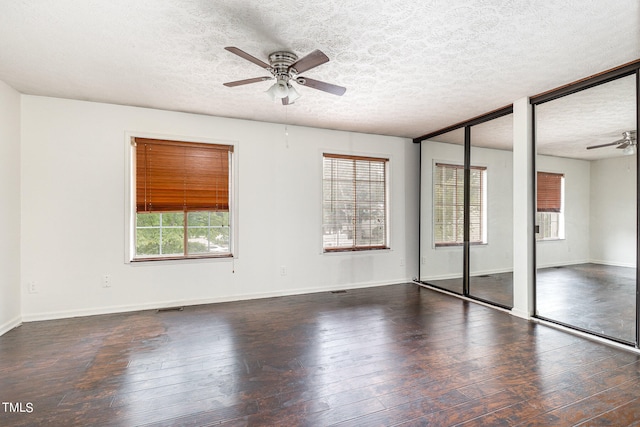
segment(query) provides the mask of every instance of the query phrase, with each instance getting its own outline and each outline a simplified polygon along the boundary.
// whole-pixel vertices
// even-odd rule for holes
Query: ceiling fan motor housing
[[[291,76],[290,73],[295,73],[295,69],[289,69],[290,66],[295,63],[298,59],[297,55],[293,53],[285,51],[277,51],[270,54],[269,57],[270,66],[272,67],[274,76],[279,80],[283,79],[287,82]]]

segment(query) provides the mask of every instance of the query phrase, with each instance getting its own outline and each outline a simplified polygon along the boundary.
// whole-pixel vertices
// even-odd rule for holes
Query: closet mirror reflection
[[[421,169],[420,268],[420,281],[459,294],[463,294],[463,247],[464,197],[464,127],[438,136],[432,139],[421,142]]]
[[[508,308],[513,307],[513,125],[513,113],[471,127],[470,136],[471,145],[470,164],[470,244],[469,267],[469,295],[488,302]]]
[[[623,342],[635,343],[636,305],[637,166],[636,125],[636,76],[631,75],[540,104],[535,106],[536,154],[536,314],[540,317]]]

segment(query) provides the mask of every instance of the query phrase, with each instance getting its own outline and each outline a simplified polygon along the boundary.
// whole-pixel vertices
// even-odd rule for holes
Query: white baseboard
[[[503,269],[486,270],[482,271],[474,271],[470,272],[472,278],[473,277],[485,275],[490,275],[507,273],[511,273],[513,272],[513,268],[507,268]]]
[[[545,268],[549,268],[565,266],[573,265],[586,264],[590,263],[592,261],[586,260],[576,260],[578,261],[562,262],[558,262],[543,264],[538,264],[537,267],[539,269]]]
[[[462,273],[460,272],[461,273],[451,274],[437,275],[433,276],[423,277],[420,278],[421,281],[434,281],[441,280],[458,279],[462,279]]]
[[[621,267],[636,268],[636,264],[634,263],[621,263],[609,261],[599,260],[590,260],[589,263],[611,266]]]
[[[0,336],[1,336],[7,332],[22,324],[22,318],[19,316],[15,317],[15,318],[8,321],[1,325],[0,326]]]
[[[141,304],[137,304],[103,307],[99,307],[87,309],[54,311],[41,313],[23,314],[22,321],[26,322],[50,320],[108,314],[160,309],[170,307],[187,306],[209,304],[257,299],[335,291],[393,285],[401,283],[411,283],[412,279],[407,279],[379,282],[365,282],[354,284],[346,284],[323,287],[324,288],[302,288],[251,294],[239,294],[220,297],[184,300],[159,301]]]
[[[419,280],[424,281],[446,280],[451,279],[462,279],[462,271],[452,274],[439,275],[435,276],[423,277]],[[472,271],[472,277],[476,276],[510,273],[514,271],[511,269],[506,268],[504,269],[500,269],[477,271]]]
[[[594,264],[611,266],[624,267],[634,268],[637,266],[633,263],[623,263],[601,260],[591,259],[589,260],[583,260],[567,262],[560,262],[538,265],[537,268],[549,268],[565,266],[584,264]]]

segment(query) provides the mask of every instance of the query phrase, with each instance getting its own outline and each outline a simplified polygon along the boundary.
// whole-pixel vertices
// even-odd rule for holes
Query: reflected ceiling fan
[[[270,54],[268,64],[236,47],[225,47],[225,49],[267,70],[272,76],[259,77],[224,83],[226,87],[232,87],[275,79],[276,81],[266,93],[274,100],[281,99],[283,105],[291,104],[301,96],[292,84],[292,82],[336,95],[341,96],[345,93],[346,88],[332,84],[297,75],[329,61],[328,57],[319,50],[315,50],[309,54],[299,59],[294,53],[286,51],[277,51]]]
[[[611,146],[617,145],[616,149],[624,149],[623,154],[634,154],[636,149],[637,142],[636,131],[632,130],[633,131],[626,131],[622,133],[623,138],[613,142],[609,143],[591,146],[587,147],[587,149],[593,149]]]

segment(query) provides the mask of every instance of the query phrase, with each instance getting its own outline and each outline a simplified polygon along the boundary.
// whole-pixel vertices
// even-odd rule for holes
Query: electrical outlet
[[[102,277],[102,286],[105,288],[111,287],[111,276],[108,274],[104,274]]]
[[[36,281],[32,281],[28,282],[28,293],[33,294],[37,293],[38,292],[37,283]]]
[[[281,266],[280,269],[280,275],[282,276],[286,276],[287,273],[286,266]]]
[[[401,268],[403,266],[405,266],[405,260],[404,258],[400,258],[400,264]]]
[[[424,265],[426,264],[426,257],[422,256],[424,257],[421,257],[421,264]]]

